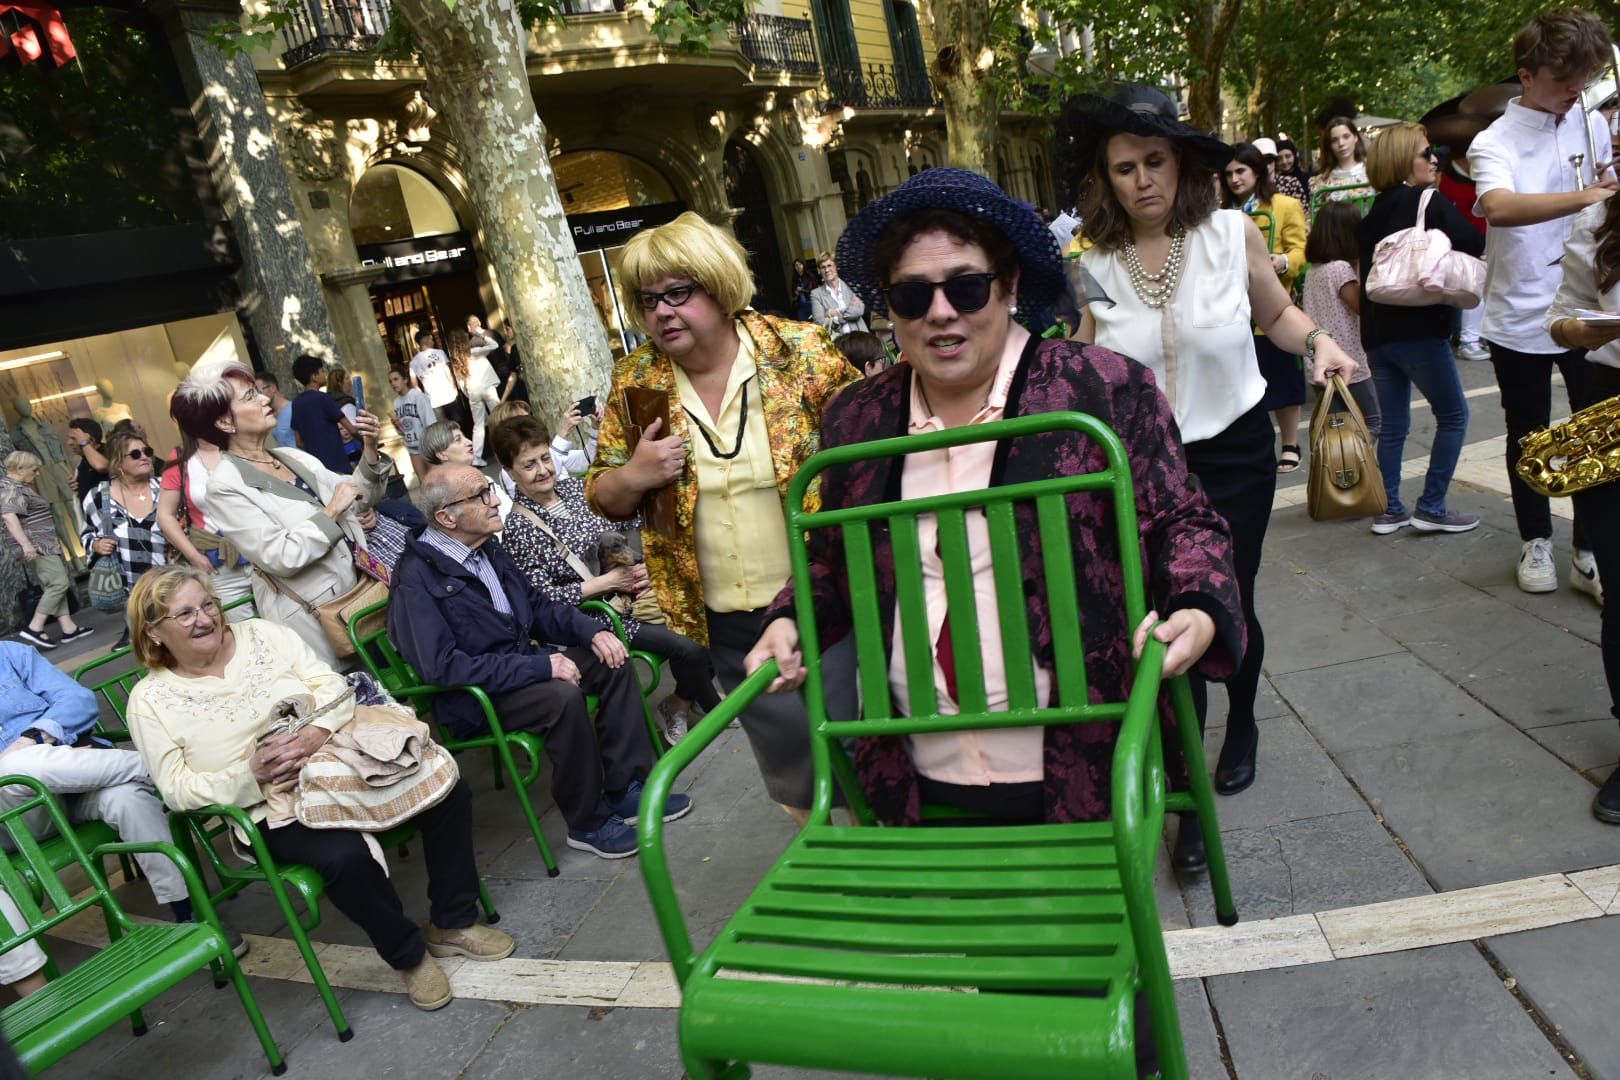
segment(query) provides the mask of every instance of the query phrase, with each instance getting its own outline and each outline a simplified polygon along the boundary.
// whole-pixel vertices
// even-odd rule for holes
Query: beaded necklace
[[[1162,309],[1174,296],[1181,273],[1186,235],[1186,228],[1178,228],[1172,238],[1169,252],[1161,270],[1155,274],[1149,274],[1142,265],[1134,239],[1128,240],[1122,245],[1122,256],[1132,286],[1146,305],[1151,308]]]

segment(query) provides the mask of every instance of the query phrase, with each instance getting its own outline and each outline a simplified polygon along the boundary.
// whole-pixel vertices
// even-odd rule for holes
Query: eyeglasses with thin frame
[[[444,504],[444,509],[453,506],[479,498],[486,506],[493,506],[498,505],[497,484],[492,481],[479,491],[459,499]]]
[[[183,628],[190,629],[194,627],[199,616],[203,613],[207,613],[210,617],[217,616],[220,612],[220,605],[216,600],[210,597],[200,605],[172,612],[155,620],[152,624],[154,627],[167,620],[173,619]]]
[[[916,319],[925,316],[933,303],[935,289],[943,290],[946,299],[957,312],[967,314],[980,310],[988,304],[994,283],[999,276],[996,272],[963,273],[942,281],[905,281],[892,284],[884,290],[890,312],[895,316],[906,319]]]
[[[655,311],[661,301],[673,308],[680,308],[697,292],[703,289],[702,285],[694,282],[675,286],[660,292],[638,292],[638,301],[643,311],[650,312]]]

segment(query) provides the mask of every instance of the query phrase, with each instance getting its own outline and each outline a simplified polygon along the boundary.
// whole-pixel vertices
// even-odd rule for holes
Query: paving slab
[[[1255,782],[1249,789],[1234,796],[1216,796],[1216,812],[1223,830],[1253,828],[1328,814],[1362,809],[1366,806],[1332,760],[1293,715],[1258,721],[1260,735]],[[1224,732],[1206,732],[1205,745],[1209,767],[1213,771]]]
[[[1439,673],[1409,653],[1402,653],[1273,677],[1276,687],[1304,722],[1310,733],[1333,753],[1392,745],[1424,738],[1502,727],[1502,720]]]
[[[511,1020],[515,1007],[501,1003],[460,999],[433,1013],[422,1013],[403,994],[354,992],[344,1004],[356,1037],[342,1044],[329,1031],[312,1034],[289,1055],[289,1076],[296,1075],[301,1080],[355,1080],[362,1077],[454,1077]],[[175,1075],[191,1077],[183,1070]],[[313,998],[310,988],[302,987]]]
[[[1591,1075],[1599,1080],[1620,1079],[1620,1028],[1614,1023],[1614,973],[1620,970],[1620,918],[1613,916],[1489,939],[1485,944],[1516,981],[1520,990],[1550,1022],[1557,1025]]]
[[[1176,982],[1176,996],[1183,1043],[1188,1065],[1188,1075],[1195,1080],[1220,1080],[1229,1076],[1222,1054],[1219,1034],[1215,1024],[1214,1011],[1203,980],[1190,979]]]
[[[1613,718],[1604,718],[1530,728],[1526,732],[1544,747],[1575,768],[1593,774],[1596,779],[1603,780],[1620,759],[1620,727]]]
[[[1273,918],[1429,894],[1432,890],[1419,871],[1370,811],[1365,809],[1222,834],[1239,914],[1244,921]],[[1182,886],[1196,926],[1209,926],[1217,923],[1210,891],[1186,881]]]
[[[1455,889],[1620,862],[1620,830],[1594,821],[1588,810],[1594,787],[1523,733],[1506,727],[1342,754],[1338,760],[1410,849],[1423,870],[1443,889]]]
[[[1525,1080],[1530,1077],[1569,1077],[1574,1075],[1473,946],[1460,944],[1402,953],[1210,978],[1208,982],[1238,1076],[1244,1080],[1389,1080],[1396,1077],[1459,1080]]]
[[[516,957],[554,959],[612,884],[608,879],[559,879],[506,881],[490,878],[485,881],[501,914],[499,929],[511,935],[517,942]]]
[[[1306,579],[1323,587],[1334,597],[1376,625],[1390,617],[1434,608],[1456,601],[1460,584],[1437,566],[1409,557],[1401,551],[1387,546],[1368,546],[1359,543],[1342,558],[1306,569]]]
[[[645,1080],[679,1080],[684,1075],[677,1044],[676,1010],[591,1008],[554,1006],[518,1009],[492,1037],[460,1075],[467,1080],[544,1076],[580,1080],[619,1080],[633,1076]]]
[[[1265,672],[1271,676],[1354,661],[1401,651],[1399,643],[1334,598],[1325,588],[1297,574],[1290,580],[1260,586],[1260,617],[1266,632]]]

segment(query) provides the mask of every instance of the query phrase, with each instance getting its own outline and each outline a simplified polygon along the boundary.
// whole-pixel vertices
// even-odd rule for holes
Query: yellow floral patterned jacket
[[[645,530],[643,543],[650,580],[670,628],[698,642],[708,644],[704,595],[698,568],[694,524],[699,492],[691,452],[690,425],[679,400],[673,362],[650,342],[615,363],[611,392],[605,405],[595,459],[585,478],[585,495],[593,510],[608,516],[597,503],[597,486],[603,474],[626,464],[629,458],[623,389],[630,387],[664,390],[670,397],[671,434],[681,437],[688,447],[688,465],[676,486],[678,535],[670,538]],[[784,496],[795,473],[819,448],[821,414],[838,390],[861,377],[837,350],[829,333],[822,327],[745,310],[738,318],[755,344],[758,385],[771,445],[777,488]]]

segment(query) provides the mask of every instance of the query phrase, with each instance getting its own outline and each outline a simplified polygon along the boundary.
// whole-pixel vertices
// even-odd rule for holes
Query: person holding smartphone
[[[576,401],[563,416],[552,442],[553,458],[559,470],[558,479],[564,479],[583,475],[594,459],[597,445],[597,430],[602,415],[595,394]],[[569,436],[575,432],[579,433],[577,445]],[[590,422],[588,428],[585,423],[588,418]]]

